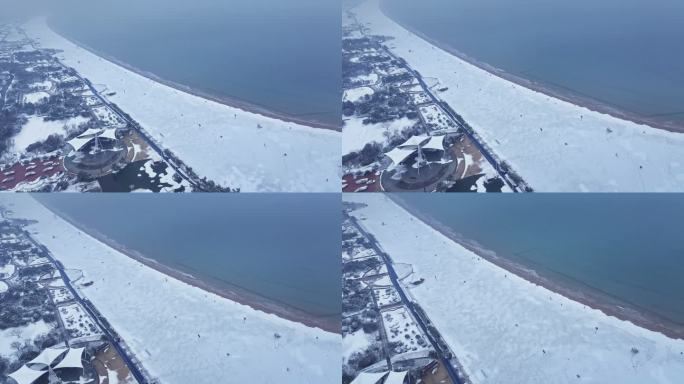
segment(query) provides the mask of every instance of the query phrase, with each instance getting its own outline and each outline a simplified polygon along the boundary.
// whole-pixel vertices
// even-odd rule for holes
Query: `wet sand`
[[[606,315],[615,317],[652,331],[661,333],[668,337],[676,339],[684,339],[684,325],[678,324],[659,315],[592,287],[560,273],[547,270],[534,270],[497,254],[474,241],[466,238],[462,235],[444,224],[412,207],[396,194],[387,194],[390,198],[402,208],[415,217],[455,242],[486,260],[532,283],[543,287],[553,292],[602,312]]]
[[[137,251],[126,247],[109,238],[105,235],[91,228],[83,226],[63,212],[43,204],[43,206],[83,232],[112,248],[137,261],[164,274],[198,288],[218,295],[229,300],[248,306],[256,310],[275,315],[284,319],[300,323],[309,327],[319,328],[328,332],[341,334],[341,314],[336,314],[323,316],[311,314],[273,299],[267,298],[248,290],[217,279],[195,277],[191,271],[186,272],[178,268],[173,268],[149,258]]]
[[[385,16],[403,28],[424,40],[430,44],[439,48],[468,63],[477,67],[493,75],[504,79],[526,88],[563,101],[620,119],[672,132],[684,133],[684,126],[679,124],[659,119],[653,116],[642,116],[596,100],[587,95],[581,95],[560,85],[553,86],[548,84],[543,84],[512,74],[469,56],[450,45],[432,38],[393,17],[384,5],[384,0],[380,0],[380,10]],[[435,77],[439,74],[431,74]]]
[[[302,125],[313,128],[325,129],[337,131],[342,131],[342,121],[337,125],[313,119],[307,119],[297,116],[289,115],[285,113],[273,111],[261,106],[255,104],[225,96],[216,95],[168,80],[162,78],[151,72],[140,69],[126,63],[77,41],[71,39],[59,33],[53,28],[49,26],[50,30],[64,39],[80,47],[105,60],[151,80],[155,82],[160,83],[175,89],[198,97],[217,102],[221,104],[240,109],[244,111],[261,115],[270,118],[286,122]]]

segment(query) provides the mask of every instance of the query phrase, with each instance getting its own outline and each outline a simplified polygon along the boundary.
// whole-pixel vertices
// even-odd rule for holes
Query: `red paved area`
[[[60,155],[43,158],[36,158],[28,160],[23,160],[12,165],[0,168],[0,190],[10,190],[14,188],[20,183],[37,181],[37,179],[50,177],[56,174],[65,172],[63,165],[63,159]]]
[[[343,188],[343,192],[375,192],[380,190],[379,177],[380,172],[370,171],[360,175],[347,174],[343,176],[343,185],[347,184]]]

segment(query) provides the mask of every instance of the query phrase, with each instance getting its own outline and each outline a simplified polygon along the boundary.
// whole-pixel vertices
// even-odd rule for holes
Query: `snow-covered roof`
[[[22,365],[18,370],[8,375],[10,377],[15,380],[19,384],[31,384],[35,382],[39,378],[43,375],[47,373],[47,370],[39,371],[41,370],[36,370],[29,368],[25,365]]]
[[[444,147],[442,141],[443,141],[443,137],[436,137],[432,136],[428,142],[423,145],[424,150],[425,149],[431,149],[444,151]]]
[[[91,140],[91,138],[84,139],[84,138],[77,137],[72,139],[67,142],[75,148],[73,149],[77,150],[81,149],[85,144]]]
[[[79,150],[87,143],[96,137],[107,138],[114,140],[116,139],[114,129],[100,129],[90,128],[82,134],[68,141],[68,143],[72,145],[75,150]]]
[[[424,135],[416,135],[418,136],[413,136],[404,142],[385,154],[397,165],[400,163],[417,150],[419,146],[424,149],[431,149],[445,151],[442,143],[443,137],[435,137]]]
[[[410,137],[407,141],[397,147],[407,149],[412,148],[414,149],[419,146],[425,149],[429,149],[444,150],[442,143],[443,137],[439,137],[423,135],[419,135]]]
[[[431,138],[431,137],[424,135],[415,135],[417,136],[412,136],[407,140],[403,143],[398,146],[400,148],[407,148],[411,147],[414,149],[418,146],[424,146]]]
[[[64,368],[79,368],[83,369],[82,361],[82,357],[85,347],[79,348],[71,348],[64,357],[53,369]]]
[[[391,371],[393,372],[390,372],[386,379],[385,378],[384,384],[404,384],[404,382],[405,378],[408,373],[408,371],[401,372],[397,372]]]
[[[381,383],[381,381],[389,372],[375,373],[361,372],[350,384],[376,384]]]
[[[404,149],[397,147],[386,153],[384,154],[389,157],[395,165],[398,165],[410,155],[416,151],[416,149]]]
[[[46,366],[51,365],[60,355],[64,353],[67,349],[63,347],[59,348],[48,348],[44,349],[41,353],[32,360],[26,364],[42,364]]]
[[[83,369],[82,361],[82,357],[85,347],[69,349],[62,347],[56,348],[46,348],[37,356],[32,360],[24,365],[16,371],[8,376],[12,378],[19,384],[31,384],[48,372],[48,366],[51,366],[60,356],[64,355],[61,361],[52,369],[67,368],[79,368]],[[36,369],[32,368],[27,365],[42,364]]]

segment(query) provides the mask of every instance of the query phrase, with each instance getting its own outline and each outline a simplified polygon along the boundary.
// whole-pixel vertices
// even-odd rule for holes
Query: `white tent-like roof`
[[[405,372],[390,372],[385,381],[384,384],[403,384],[406,377],[408,373],[408,371],[403,371]]]
[[[389,157],[395,165],[399,164],[416,151],[419,146],[424,149],[440,150],[444,152],[444,147],[442,143],[443,137],[436,137],[424,135],[419,135],[417,136],[412,136],[406,141],[385,154]]]
[[[431,137],[429,142],[424,145],[423,146],[424,149],[428,149],[439,150],[444,151],[444,147],[442,141],[443,141],[443,137],[433,137],[435,136]]]
[[[114,129],[100,129],[90,128],[82,134],[68,141],[68,143],[72,145],[76,151],[81,148],[87,143],[96,137],[107,138],[114,140],[116,139]]]
[[[85,346],[80,348],[71,348],[64,357],[53,369],[66,368],[78,368],[83,369],[82,358],[83,353],[85,349]]]
[[[425,149],[445,150],[442,144],[443,137],[438,137],[423,135],[419,135],[410,137],[407,141],[397,147],[404,149],[414,149],[419,146]]]
[[[386,153],[384,154],[389,157],[395,165],[399,164],[409,156],[417,150],[415,149],[404,149],[397,147]]]
[[[18,370],[8,375],[10,377],[15,380],[19,384],[31,384],[33,383],[42,376],[47,373],[47,370],[36,370],[29,368],[25,365],[22,365]]]
[[[48,348],[44,349],[41,353],[28,363],[26,364],[42,364],[46,366],[50,365],[63,353],[68,349],[61,347],[58,348]]]
[[[425,135],[415,135],[417,136],[412,136],[407,140],[403,143],[398,146],[399,147],[405,147],[423,145],[425,141],[430,139],[430,137]]]
[[[381,381],[389,372],[373,373],[361,372],[350,384],[376,384],[381,383]]]

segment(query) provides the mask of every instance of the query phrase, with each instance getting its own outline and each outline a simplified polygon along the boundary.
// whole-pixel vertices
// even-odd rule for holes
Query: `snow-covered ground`
[[[378,279],[373,281],[373,286],[376,287],[388,287],[392,286],[392,282],[388,275],[384,275]]]
[[[411,289],[411,294],[422,307],[455,353],[474,383],[519,383],[524,384],[561,383],[654,383],[671,384],[680,383],[684,373],[684,340],[675,340],[604,314],[518,277],[482,259],[415,218],[382,194],[366,195],[345,195],[344,200],[366,203],[368,207],[352,212],[394,260],[412,264],[416,272],[425,278],[425,282]]]
[[[385,146],[389,138],[400,133],[404,130],[412,127],[418,122],[405,117],[387,122],[376,124],[363,124],[363,118],[353,117],[344,119],[342,146],[343,154],[361,150],[367,143],[377,142]]]
[[[350,79],[350,82],[354,84],[372,85],[375,84],[379,79],[379,78],[378,74],[374,73],[369,73],[371,74],[355,76]]]
[[[354,249],[354,255],[352,255],[353,260],[354,259],[360,259],[369,257],[373,256],[377,256],[377,255],[374,250],[369,248],[366,248],[360,251],[357,251],[357,249]]]
[[[74,299],[72,295],[68,289],[66,288],[58,288],[56,289],[49,289],[49,292],[55,304],[60,304]]]
[[[95,324],[93,319],[87,314],[81,304],[77,303],[73,303],[71,304],[58,307],[58,311],[64,325],[69,334],[72,341],[75,339],[88,338],[101,335],[101,332]]]
[[[3,266],[0,266],[0,278],[5,278],[9,277],[13,275],[15,271],[15,267],[14,264],[7,264]]]
[[[264,313],[191,286],[152,269],[114,250],[72,226],[36,202],[28,195],[0,195],[0,203],[15,212],[13,217],[35,219],[39,222],[28,227],[38,241],[47,246],[66,268],[82,270],[86,277],[95,283],[80,290],[108,320],[150,372],[169,384],[204,383],[273,383],[318,384],[339,383],[341,372],[340,358],[341,336]]]
[[[64,127],[69,127],[76,126],[87,121],[87,118],[77,117],[66,120],[56,121],[44,121],[42,116],[30,116],[27,123],[23,125],[20,132],[12,138],[14,145],[14,152],[19,153],[24,152],[29,145],[39,141],[43,141],[53,134],[58,134],[66,137],[67,132]]]
[[[21,327],[10,328],[4,330],[0,330],[0,355],[2,356],[9,357],[17,351],[11,346],[15,342],[23,344],[25,340],[34,340],[39,336],[49,333],[53,329],[53,325],[45,323],[42,319],[40,321]]]
[[[502,159],[507,160],[536,191],[684,191],[684,134],[669,132],[622,120],[556,99],[515,84],[476,67],[432,45],[388,18],[379,9],[378,0],[368,0],[353,10],[359,20],[371,29],[368,33],[395,37],[388,44],[393,51],[424,76],[438,78],[442,87],[449,87],[438,96],[447,102],[474,128]]]
[[[92,109],[93,112],[97,118],[108,126],[117,128],[120,127],[125,127],[126,125],[125,121],[111,110],[108,106],[99,106]]]
[[[35,92],[24,95],[24,103],[36,103],[50,96],[49,95],[48,93],[43,91],[37,91],[39,92]]]
[[[373,89],[369,87],[359,87],[355,88],[349,89],[344,90],[343,101],[350,101],[354,102],[362,98],[367,95],[369,96],[374,93]]]
[[[406,308],[402,306],[394,309],[381,311],[381,315],[383,319],[383,323],[389,343],[399,343],[401,346],[394,347],[394,352],[397,354],[409,352],[415,352],[428,348],[427,340],[411,316]]]
[[[388,273],[386,265],[382,262],[379,266],[370,269],[364,273],[364,277],[371,277],[381,275],[385,275]]]
[[[374,337],[375,333],[367,333],[361,328],[356,331],[345,335],[342,341],[342,360],[344,365],[346,359],[350,357],[353,353],[358,352],[362,352],[367,349],[371,345],[376,343],[373,337]]]
[[[438,127],[442,129],[455,128],[448,117],[437,105],[433,104],[428,105],[419,107],[420,112],[428,125],[432,125]]]
[[[417,92],[413,92],[408,95],[410,95],[412,100],[416,105],[426,103],[431,101],[431,99],[425,92],[421,91]]]
[[[393,286],[391,286],[384,288],[377,288],[373,289],[373,295],[375,296],[378,307],[382,307],[398,303],[401,301],[399,295],[396,290]]]
[[[35,20],[26,25],[27,33],[45,48],[54,48],[64,50],[59,56],[65,64],[72,67],[95,84],[104,84],[108,91],[115,91],[116,95],[107,97],[140,123],[164,148],[169,149],[198,173],[224,186],[240,187],[242,191],[339,191],[341,133],[329,130],[314,128],[278,120],[221,104],[183,92],[141,76],[73,44],[50,30],[42,20]]]

